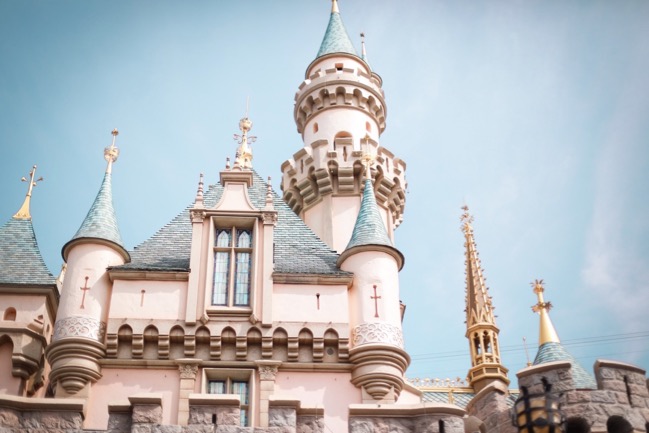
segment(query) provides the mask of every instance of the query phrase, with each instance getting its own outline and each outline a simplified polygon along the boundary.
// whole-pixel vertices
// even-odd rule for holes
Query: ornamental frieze
[[[106,324],[98,320],[89,317],[73,316],[56,321],[52,339],[55,341],[65,338],[78,337],[83,337],[103,342],[106,332]]]
[[[352,343],[353,347],[360,346],[360,345],[377,343],[390,344],[402,348],[404,347],[402,331],[399,327],[385,323],[364,323],[357,326],[352,330]]]

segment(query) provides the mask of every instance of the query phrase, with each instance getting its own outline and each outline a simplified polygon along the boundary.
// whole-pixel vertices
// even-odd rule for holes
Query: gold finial
[[[107,163],[106,173],[112,173],[112,164],[118,159],[119,153],[119,148],[115,147],[116,137],[120,132],[115,128],[111,133],[113,137],[111,145],[104,149],[104,157]]]
[[[531,283],[534,292],[537,296],[538,302],[531,308],[535,313],[539,313],[540,319],[539,346],[548,342],[560,342],[558,335],[551,321],[548,313],[552,306],[551,302],[545,302],[543,297],[544,287],[544,282],[542,279],[538,279]]]
[[[455,399],[453,391],[454,391],[452,387],[449,391],[448,396],[448,404],[455,404]]]
[[[370,141],[371,137],[367,133],[362,140],[364,147],[361,158],[362,162],[365,166],[366,172],[366,178],[371,180],[371,167],[376,159],[376,155],[371,152],[370,145]]]
[[[248,134],[252,127],[252,121],[248,118],[249,98],[247,100],[246,113],[239,123],[239,128],[242,132],[242,135],[234,134],[234,140],[238,142],[239,146],[236,152],[235,163],[235,167],[239,167],[243,169],[252,169],[252,150],[250,145],[256,141],[257,137]]]
[[[337,0],[332,0],[332,13],[339,13],[339,10]]]
[[[37,182],[44,181],[43,176],[35,180],[35,175],[37,167],[35,164],[29,172],[29,184],[27,193],[24,201],[21,207],[18,211],[13,217],[15,219],[31,219],[30,210],[30,202],[33,189],[37,184]],[[22,177],[20,181],[26,182],[28,181],[26,177]]]
[[[461,230],[467,235],[473,233],[473,229],[471,224],[472,224],[474,220],[473,216],[469,213],[469,209],[467,205],[465,205],[460,208],[464,211],[463,212],[460,218],[461,222],[462,222],[461,226]]]

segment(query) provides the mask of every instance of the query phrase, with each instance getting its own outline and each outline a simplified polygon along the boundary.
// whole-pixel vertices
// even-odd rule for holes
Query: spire
[[[493,312],[494,308],[486,284],[474,237],[472,223],[474,219],[469,212],[468,206],[462,206],[463,213],[461,217],[462,224],[461,228],[465,236],[466,260],[466,297],[467,307],[466,311],[467,315],[466,322],[468,327],[481,323],[487,323],[495,326],[495,320]]]
[[[255,143],[257,136],[247,136],[252,127],[252,122],[248,117],[248,103],[247,101],[246,113],[239,123],[239,128],[242,132],[242,135],[234,134],[234,140],[238,142],[239,145],[236,152],[234,167],[238,167],[242,169],[252,169],[252,150],[249,144]]]
[[[37,166],[35,164],[31,170],[29,174],[29,184],[27,193],[23,203],[21,207],[18,211],[13,217],[15,219],[31,219],[30,210],[30,203],[33,187],[37,186],[37,182],[42,181],[44,177],[41,177],[35,180],[35,175]],[[25,182],[28,180],[24,177],[22,177],[21,181]]]
[[[461,228],[465,236],[466,292],[466,323],[467,327],[466,336],[469,340],[472,366],[468,374],[469,381],[477,393],[491,382],[498,381],[508,384],[507,369],[501,364],[499,342],[499,329],[496,325],[491,296],[489,296],[474,237],[472,224],[474,220],[467,205],[462,207],[463,213],[460,218],[462,223]]]
[[[544,283],[542,279],[540,280],[537,279],[531,284],[533,288],[533,292],[537,295],[538,301],[536,305],[532,306],[532,310],[537,313],[539,313],[540,318],[539,341],[539,347],[545,343],[551,342],[560,343],[558,335],[553,325],[548,313],[552,306],[551,302],[545,302],[543,297],[544,287]]]
[[[369,62],[367,57],[365,41],[365,35],[363,31],[361,34],[360,32],[361,42],[361,59],[366,62],[369,66]]]
[[[124,248],[122,242],[113,205],[112,192],[112,165],[116,161],[119,154],[119,150],[115,145],[115,139],[119,132],[115,129],[111,133],[114,137],[111,145],[105,148],[104,153],[104,157],[107,162],[107,166],[103,181],[94,202],[79,229],[70,241],[63,246],[62,253],[64,260],[67,260],[67,255],[68,249],[72,242],[79,239],[100,239],[117,245],[127,258],[128,254]]]
[[[332,7],[330,19],[326,31],[316,58],[329,54],[336,53],[345,53],[357,56],[356,52],[342,21],[337,2],[337,0],[332,0]]]
[[[544,288],[544,284],[543,280],[535,280],[532,284],[534,293],[537,295],[538,300],[537,304],[532,307],[532,310],[540,315],[539,349],[534,360],[533,365],[537,365],[557,361],[570,361],[574,385],[576,389],[597,389],[597,385],[594,377],[585,370],[569,352],[565,349],[561,343],[549,317],[548,312],[552,306],[550,302],[545,302],[543,296]]]

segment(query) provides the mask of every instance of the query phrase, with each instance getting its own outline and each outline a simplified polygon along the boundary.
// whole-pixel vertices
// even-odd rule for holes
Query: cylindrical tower
[[[332,249],[342,253],[350,238],[355,218],[359,211],[362,188],[363,168],[360,159],[362,152],[371,152],[378,156],[372,174],[374,187],[380,213],[390,239],[393,240],[393,230],[400,224],[405,204],[405,163],[379,144],[380,136],[385,129],[387,109],[380,76],[371,70],[365,55],[358,56],[344,27],[337,4],[334,0],[329,23],[316,59],[307,67],[305,79],[300,85],[295,97],[294,116],[298,131],[302,136],[304,147],[282,165],[283,176],[281,185],[285,201]]]
[[[50,379],[56,386],[55,393],[57,397],[82,396],[87,393],[88,385],[101,377],[99,361],[105,354],[105,336],[111,283],[106,270],[110,267],[124,264],[130,260],[128,252],[123,247],[112,202],[111,170],[113,162],[117,159],[118,150],[115,146],[115,138],[118,132],[114,129],[112,145],[105,149],[105,157],[108,163],[102,184],[94,202],[81,226],[75,235],[62,249],[63,258],[67,264],[67,269],[61,292],[61,297],[52,342],[48,347],[46,355],[51,365]]]

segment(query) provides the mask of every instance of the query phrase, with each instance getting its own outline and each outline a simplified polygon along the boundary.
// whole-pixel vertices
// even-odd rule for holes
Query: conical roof
[[[0,228],[0,284],[23,285],[51,285],[55,284],[55,279],[46,266],[38,247],[32,223],[31,218],[20,219],[14,217]]]
[[[567,350],[563,346],[560,342],[551,341],[542,344],[539,348],[534,361],[532,365],[536,365],[558,361],[570,361],[574,384],[576,389],[597,389],[597,385],[593,376],[587,372]]]
[[[66,260],[66,250],[69,244],[73,241],[86,238],[91,239],[101,239],[115,244],[125,251],[122,241],[113,204],[112,193],[112,187],[111,172],[106,172],[101,186],[93,204],[77,232],[72,238],[63,248],[63,255]]]
[[[364,245],[382,245],[394,247],[388,235],[382,218],[379,212],[371,181],[368,177],[365,184],[361,205],[352,234],[351,238],[346,248],[348,250],[354,247]]]
[[[337,2],[334,0],[329,22],[326,31],[316,58],[329,54],[336,53],[345,53],[357,56],[356,52],[349,36],[345,28],[339,10],[338,12]]]

